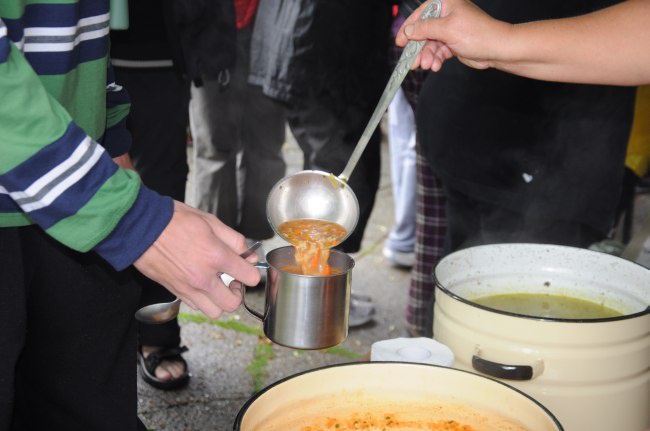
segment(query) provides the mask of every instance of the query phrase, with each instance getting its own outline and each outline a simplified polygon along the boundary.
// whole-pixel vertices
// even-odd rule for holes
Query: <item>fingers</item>
[[[211,286],[206,290],[192,293],[193,300],[191,303],[183,297],[180,299],[185,303],[190,306],[195,310],[199,310],[211,319],[217,319],[221,317],[224,312],[233,312],[237,310],[241,304],[243,299],[241,283],[234,281],[227,286],[219,277],[215,277]]]

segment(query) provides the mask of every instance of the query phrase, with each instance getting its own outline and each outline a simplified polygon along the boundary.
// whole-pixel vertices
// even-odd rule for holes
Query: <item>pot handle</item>
[[[541,375],[543,364],[541,360],[537,360],[531,365],[519,365],[505,364],[488,360],[481,357],[479,348],[476,348],[472,358],[472,367],[479,372],[495,378],[520,381],[531,380]]]
[[[264,318],[264,315],[255,310],[246,303],[246,286],[242,283],[242,302],[246,310],[254,317],[258,319],[263,322]],[[259,269],[266,270],[270,267],[267,262],[257,262],[254,266]],[[264,288],[266,289],[266,285]]]

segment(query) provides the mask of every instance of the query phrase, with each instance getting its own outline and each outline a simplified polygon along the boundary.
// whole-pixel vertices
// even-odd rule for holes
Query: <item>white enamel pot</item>
[[[527,393],[545,405],[556,415],[567,431],[644,431],[650,424],[650,271],[644,267],[608,254],[570,247],[533,244],[500,244],[473,247],[455,252],[442,259],[433,271],[436,285],[433,330],[435,339],[451,348],[455,356],[455,367],[468,370],[499,379]],[[624,314],[620,317],[582,320],[543,318],[499,311],[473,303],[471,299],[491,294],[522,293],[551,293],[599,302]]]
[[[562,431],[562,426],[547,409],[531,397],[501,382],[469,372],[434,365],[394,362],[368,362],[329,366],[294,375],[272,384],[247,401],[236,417],[234,429],[240,431],[346,430],[355,429],[398,431],[430,428],[424,425],[433,422],[453,420],[472,426],[478,431]]]

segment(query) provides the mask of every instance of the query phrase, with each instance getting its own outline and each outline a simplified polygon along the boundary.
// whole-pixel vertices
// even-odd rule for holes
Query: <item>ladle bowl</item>
[[[346,230],[346,236],[341,238],[341,242],[350,235],[356,226],[359,215],[359,204],[355,194],[347,183],[331,173],[315,170],[304,170],[283,178],[272,188],[267,199],[266,210],[268,221],[277,233],[286,240],[278,229],[279,225],[285,221],[306,218],[324,220],[339,224]]]
[[[318,170],[304,170],[285,177],[275,184],[268,196],[266,206],[267,218],[274,231],[286,241],[278,227],[284,222],[297,219],[318,219],[337,223],[346,229],[346,238],[353,232],[359,217],[359,206],[356,196],[347,182],[385,112],[423,46],[425,41],[409,41],[405,47],[371,117],[345,167],[339,176]],[[421,14],[420,19],[435,18],[439,17],[441,9],[441,0],[432,0]]]

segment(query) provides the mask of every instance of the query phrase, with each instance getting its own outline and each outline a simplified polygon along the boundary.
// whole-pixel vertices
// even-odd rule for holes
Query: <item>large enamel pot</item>
[[[474,426],[477,431],[515,431],[519,430],[538,431],[559,431],[564,429],[547,409],[528,395],[495,380],[464,371],[431,365],[393,362],[369,362],[330,366],[301,373],[276,382],[258,393],[243,406],[236,417],[234,429],[244,431],[340,430],[365,429],[394,431],[409,429],[432,429],[421,425],[442,420],[452,420]]]
[[[505,382],[529,394],[549,408],[568,431],[643,431],[650,424],[650,271],[640,265],[603,253],[568,247],[533,244],[501,244],[473,247],[452,253],[441,260],[433,272],[436,285],[433,330],[435,339],[450,347],[456,357],[455,367],[481,373]],[[622,316],[613,318],[580,320],[543,318],[504,312],[478,305],[471,300],[491,293],[553,293],[597,302],[621,312]]]

